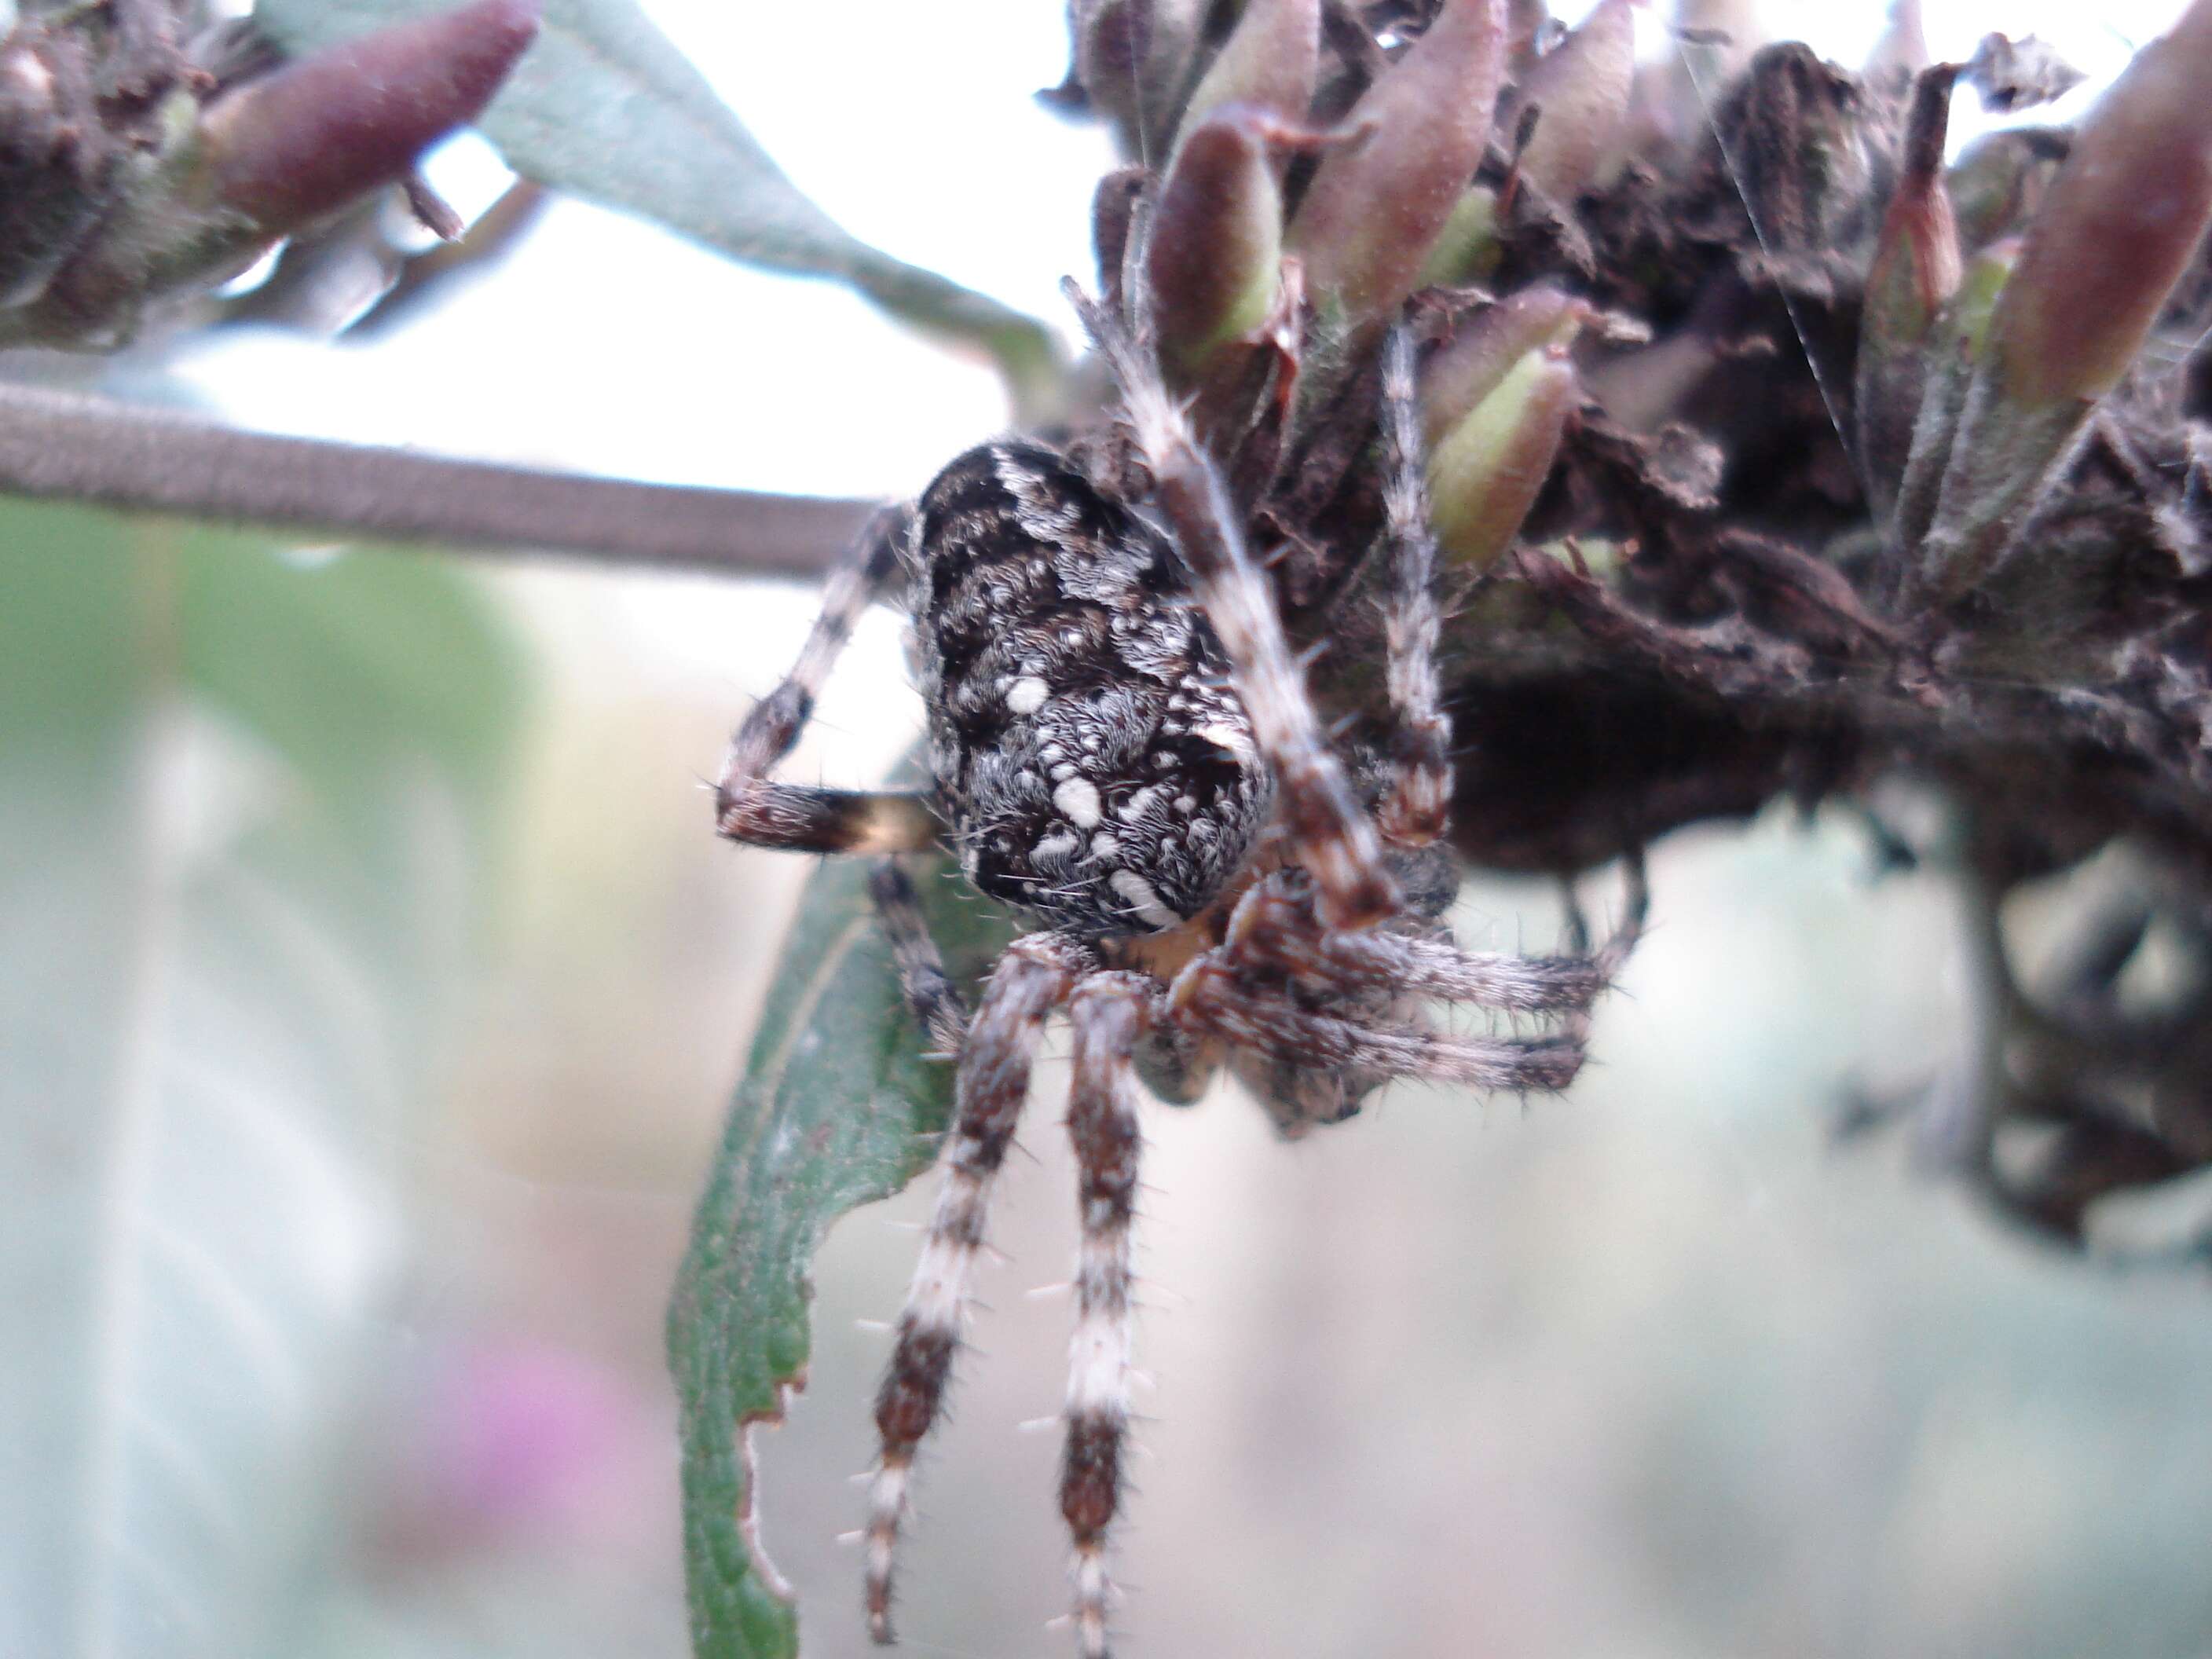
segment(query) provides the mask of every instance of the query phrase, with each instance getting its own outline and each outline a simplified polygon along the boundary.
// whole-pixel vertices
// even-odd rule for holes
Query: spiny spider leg
[[[1447,938],[1382,932],[1332,933],[1317,927],[1310,904],[1279,875],[1255,884],[1233,912],[1224,946],[1237,961],[1259,961],[1349,989],[1373,988],[1504,1011],[1540,1014],[1588,1007],[1607,986],[1604,969],[1586,955],[1540,957],[1464,951]]]
[[[1231,965],[1211,952],[1191,963],[1176,981],[1170,1004],[1177,1014],[1223,1035],[1234,1043],[1289,1059],[1300,1066],[1330,1072],[1360,1070],[1389,1076],[1468,1084],[1486,1090],[1553,1092],[1565,1089],[1579,1070],[1584,1055],[1580,1038],[1567,1035],[1527,1038],[1487,1038],[1448,1035],[1416,1024],[1387,1024],[1343,1018],[1301,1006],[1279,993],[1250,988]]]
[[[1119,1506],[1131,1358],[1131,1229],[1141,1141],[1132,1057],[1149,1018],[1152,993],[1146,975],[1103,973],[1085,980],[1072,996],[1073,1070],[1067,1122],[1079,1169],[1081,1238],[1076,1279],[1077,1319],[1072,1340],[1060,1501],[1072,1538],[1075,1623],[1084,1659],[1106,1659],[1106,1614],[1111,1588],[1105,1559],[1108,1530]]]
[[[895,860],[887,859],[878,865],[871,875],[871,896],[891,946],[906,1001],[939,1055],[950,1060],[959,1054],[967,1024],[966,1009],[945,967],[937,945],[930,934],[913,886]]]
[[[1280,817],[1299,860],[1312,873],[1322,915],[1334,928],[1370,927],[1395,912],[1398,891],[1383,863],[1382,846],[1328,744],[1280,625],[1271,588],[1246,551],[1237,515],[1217,471],[1163,384],[1151,351],[1070,281],[1062,286],[1121,386],[1133,435],[1152,476],[1154,497],[1193,578],[1199,605],[1229,656],[1234,684],[1249,714],[1254,735],[1274,775]]]
[[[1451,783],[1449,720],[1440,708],[1435,653],[1442,622],[1435,590],[1437,550],[1430,520],[1416,395],[1414,354],[1411,334],[1402,325],[1392,331],[1384,350],[1382,399],[1385,534],[1390,550],[1390,583],[1384,602],[1388,693],[1394,719],[1389,751],[1394,775],[1376,813],[1382,836],[1397,847],[1427,847],[1442,838],[1447,826]]]
[[[943,828],[924,797],[912,793],[842,791],[770,781],[768,775],[795,744],[831,668],[862,613],[887,587],[897,569],[898,545],[908,529],[905,508],[890,508],[875,515],[864,532],[854,557],[831,578],[822,608],[791,674],[750,712],[732,738],[717,783],[717,825],[720,835],[750,845],[824,853],[921,851],[939,844]]]
[[[866,1597],[872,1635],[879,1644],[892,1641],[890,1613],[896,1541],[904,1516],[915,1453],[940,1412],[985,1232],[992,1185],[1013,1137],[1029,1087],[1033,1060],[1045,1021],[1090,963],[1088,953],[1055,933],[1037,933],[1015,941],[1000,958],[961,1047],[953,1119],[939,1157],[940,1188],[876,1403],[880,1454],[871,1486],[866,1528]]]

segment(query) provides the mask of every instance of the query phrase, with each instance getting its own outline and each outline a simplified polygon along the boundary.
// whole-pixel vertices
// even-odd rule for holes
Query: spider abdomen
[[[928,713],[934,780],[968,878],[986,895],[1037,913],[1056,925],[1098,937],[1170,929],[1205,908],[1246,860],[1269,809],[1272,784],[1218,641],[1190,600],[1188,575],[1170,542],[1128,508],[1103,494],[1060,454],[1036,445],[1004,441],[976,447],[952,461],[921,495],[907,551],[918,672]]]

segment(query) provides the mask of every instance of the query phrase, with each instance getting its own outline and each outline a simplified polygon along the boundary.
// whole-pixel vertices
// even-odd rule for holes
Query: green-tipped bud
[[[1921,561],[1926,591],[1939,604],[1967,591],[2002,559],[2047,487],[2063,469],[2094,404],[2123,378],[2212,222],[2212,101],[2203,91],[2212,76],[2212,0],[2195,0],[2172,32],[2141,52],[2089,115],[2024,240],[2018,263],[1997,298]]]
[[[1233,29],[1197,86],[1182,116],[1182,133],[1188,134],[1214,112],[1235,104],[1267,110],[1287,122],[1303,122],[1310,112],[1318,73],[1320,0],[1248,0]]]
[[[534,37],[538,21],[538,0],[477,0],[457,10],[391,26],[285,65],[220,96],[203,112],[202,137],[217,201],[266,231],[283,232],[339,208],[366,191],[400,181],[429,146],[479,114]]]
[[[2019,240],[2008,238],[1966,258],[1960,281],[1938,318],[1924,351],[1920,401],[1911,430],[1909,445],[1892,507],[1892,541],[1903,547],[1917,546],[1932,521],[1970,383],[1985,344],[1990,318],[2019,253]]]
[[[1496,269],[1500,252],[1496,192],[1486,185],[1470,186],[1454,207],[1416,278],[1415,289],[1436,286],[1456,286],[1486,282]]]
[[[1961,246],[1969,252],[2020,231],[2031,222],[2063,161],[2068,142],[2064,135],[2045,129],[2022,128],[1989,133],[1969,145],[1948,175],[1947,185],[1954,205]]]
[[[1593,316],[1589,302],[1550,284],[1538,284],[1516,292],[1458,324],[1452,341],[1430,356],[1422,371],[1419,395],[1424,441],[1433,451],[1534,353],[1563,351]]]
[[[1224,348],[1258,331],[1275,303],[1280,274],[1282,204],[1269,143],[1284,131],[1276,117],[1266,110],[1239,105],[1225,107],[1186,133],[1162,186],[1146,258],[1163,364],[1174,383],[1186,388],[1202,380],[1210,361]]]
[[[1510,548],[1552,468],[1567,420],[1580,398],[1577,378],[1563,347],[1553,345],[1526,352],[1432,450],[1427,469],[1432,523],[1442,553],[1465,570],[1486,570]]]
[[[1942,337],[1954,343],[1963,362],[1978,365],[1985,355],[1990,323],[1999,299],[2021,255],[2021,240],[2013,237],[1979,251],[1964,263],[1960,283],[1942,320]]]
[[[1955,65],[1926,70],[1917,78],[1899,176],[1887,210],[1867,280],[1857,360],[1855,401],[1860,451],[1876,518],[1886,519],[1892,509],[1924,392],[1929,343],[1942,308],[1960,284],[1963,266],[1955,224],[1942,175],[1942,155]]]
[[[1616,153],[1627,113],[1635,70],[1634,20],[1630,0],[1602,0],[1579,27],[1528,70],[1500,118],[1501,126],[1510,126],[1523,110],[1539,110],[1535,129],[1518,160],[1521,172],[1556,201],[1569,202],[1597,179],[1601,167]]]
[[[1502,0],[1449,0],[1421,38],[1363,95],[1346,119],[1364,138],[1325,155],[1291,226],[1289,246],[1304,262],[1308,282],[1323,304],[1334,306],[1356,326],[1389,318],[1408,294],[1482,157],[1503,74],[1506,35]]]

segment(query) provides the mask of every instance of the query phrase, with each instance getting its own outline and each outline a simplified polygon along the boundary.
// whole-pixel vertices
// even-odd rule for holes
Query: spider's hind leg
[[[921,851],[938,844],[941,828],[925,796],[911,793],[842,791],[772,781],[769,775],[795,744],[833,665],[866,607],[887,590],[898,568],[898,549],[909,521],[905,509],[893,508],[877,514],[865,532],[853,559],[831,578],[821,611],[791,673],[750,711],[732,738],[716,785],[716,822],[720,834],[744,844],[822,853]]]
[[[1044,933],[1015,941],[1001,957],[961,1045],[954,1115],[939,1156],[940,1187],[875,1406],[880,1452],[871,1485],[866,1529],[866,1597],[872,1633],[878,1644],[891,1641],[890,1611],[896,1539],[904,1518],[915,1452],[940,1413],[985,1234],[992,1187],[1013,1137],[1029,1088],[1034,1056],[1048,1015],[1066,998],[1079,973],[1089,965],[1081,951],[1057,935]]]

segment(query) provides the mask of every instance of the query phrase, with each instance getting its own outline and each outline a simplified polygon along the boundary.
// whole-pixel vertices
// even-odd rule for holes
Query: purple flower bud
[[[223,94],[204,111],[202,133],[217,200],[267,231],[283,232],[407,175],[424,149],[480,113],[537,33],[539,0],[476,0],[455,11],[386,27],[294,62]]]
[[[1920,561],[1920,594],[1940,605],[1972,588],[2012,553],[2042,496],[2065,470],[2094,404],[2124,377],[2212,221],[2212,0],[2195,0],[2170,33],[2143,49],[2091,112],[2023,241],[2018,262],[1998,296],[1965,404]]]
[[[1364,138],[1325,155],[1291,223],[1289,240],[1316,295],[1357,325],[1387,319],[1413,289],[1431,250],[1474,173],[1488,137],[1503,72],[1506,43],[1504,0],[1449,0],[1425,33],[1361,98],[1346,119]]]
[[[1289,122],[1304,121],[1310,111],[1318,73],[1320,0],[1248,0],[1232,31],[1199,83],[1182,116],[1182,132],[1187,135],[1212,113],[1231,105],[1246,105],[1271,112]]]
[[[1185,387],[1202,379],[1206,362],[1219,348],[1257,331],[1274,304],[1280,276],[1282,204],[1268,141],[1284,131],[1277,118],[1265,109],[1232,104],[1187,131],[1163,184],[1146,258],[1163,364],[1173,381]]]
[[[1911,445],[1926,380],[1927,347],[1942,307],[1960,285],[1962,266],[1957,231],[1942,170],[1954,64],[1924,70],[1917,79],[1899,179],[1891,197],[1866,284],[1857,360],[1855,398],[1858,445],[1877,519],[1887,518]]]
[[[1510,128],[1522,110],[1533,107],[1540,111],[1534,131],[1518,160],[1522,173],[1557,201],[1569,202],[1597,177],[1601,167],[1615,152],[1626,117],[1635,70],[1634,20],[1630,0],[1601,0],[1581,26],[1555,48],[1535,61],[1509,100],[1498,125]]]
[[[2145,46],[2091,112],[2033,222],[1991,326],[1991,372],[2001,377],[2008,398],[2025,404],[2100,398],[2119,382],[2212,221],[2212,2],[2196,0],[2169,34]]]
[[[1198,0],[1076,0],[1071,8],[1075,76],[1093,105],[1115,120],[1127,154],[1150,155],[1159,152],[1173,132],[1199,37],[1202,7]]]

